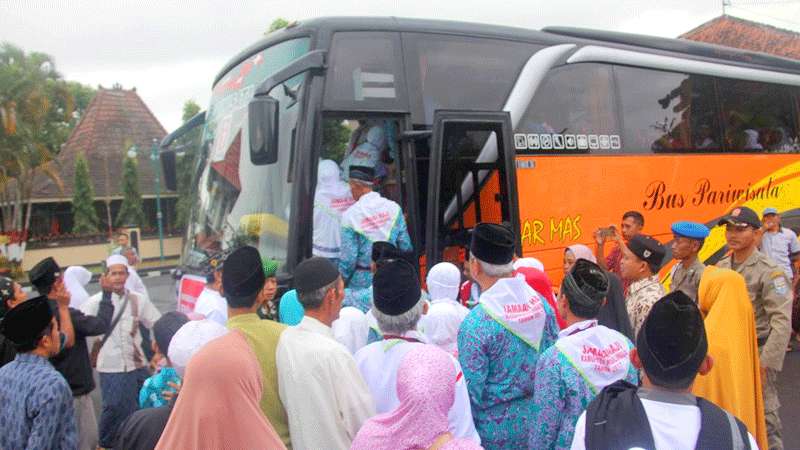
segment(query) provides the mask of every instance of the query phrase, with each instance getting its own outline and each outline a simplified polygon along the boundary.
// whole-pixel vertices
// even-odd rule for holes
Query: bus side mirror
[[[278,132],[279,104],[278,100],[268,96],[257,96],[252,99],[248,106],[249,128],[249,136],[250,158],[253,165],[266,165],[276,163],[278,158]]]
[[[162,149],[159,155],[162,169],[162,175],[166,189],[172,191],[177,191],[177,180],[176,157],[176,152],[173,150],[164,150]]]

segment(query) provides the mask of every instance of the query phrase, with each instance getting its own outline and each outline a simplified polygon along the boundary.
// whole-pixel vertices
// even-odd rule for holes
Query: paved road
[[[784,369],[779,378],[779,388],[782,405],[781,414],[784,427],[784,443],[786,449],[800,449],[800,427],[796,425],[800,423],[800,349],[787,354]],[[169,275],[157,277],[145,278],[144,282],[156,307],[163,313],[175,309],[176,305],[175,283]],[[99,418],[99,387],[94,393]],[[89,285],[90,293],[98,292],[99,287],[95,285]]]

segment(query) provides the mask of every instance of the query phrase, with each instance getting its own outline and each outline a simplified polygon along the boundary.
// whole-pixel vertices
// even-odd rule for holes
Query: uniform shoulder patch
[[[784,273],[781,271],[771,273],[772,282],[774,290],[780,295],[787,295],[789,292],[789,286]]]

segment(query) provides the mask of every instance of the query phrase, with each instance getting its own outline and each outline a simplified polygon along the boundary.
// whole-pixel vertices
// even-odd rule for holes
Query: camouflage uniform
[[[770,450],[783,449],[780,418],[778,414],[780,403],[778,398],[776,381],[777,373],[781,371],[791,331],[791,285],[787,280],[784,272],[779,266],[756,249],[744,262],[733,268],[732,256],[728,255],[717,264],[718,267],[735,270],[745,278],[749,295],[754,309],[756,329],[759,347],[761,367],[766,369],[766,376],[762,381],[765,415]]]

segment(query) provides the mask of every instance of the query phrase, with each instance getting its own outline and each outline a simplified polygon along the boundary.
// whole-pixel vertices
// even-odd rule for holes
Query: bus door
[[[471,229],[480,222],[505,223],[517,237],[516,253],[520,255],[519,228],[513,143],[511,137],[511,121],[508,112],[446,111],[435,111],[430,158],[428,186],[427,194],[426,235],[426,269],[441,261],[450,261],[460,266],[466,258]]]

